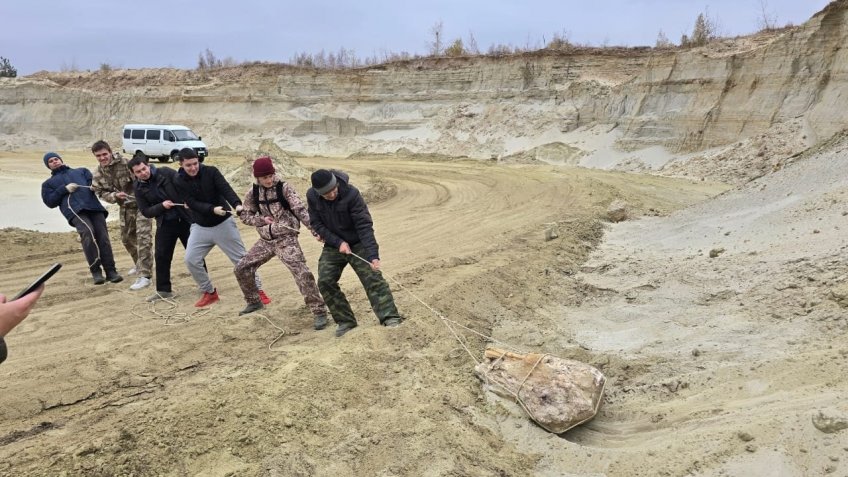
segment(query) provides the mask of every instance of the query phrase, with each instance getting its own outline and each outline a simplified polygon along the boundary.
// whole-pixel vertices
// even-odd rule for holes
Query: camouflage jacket
[[[275,177],[272,187],[268,188],[257,185],[259,203],[254,199],[253,188],[248,189],[242,202],[243,209],[239,216],[244,224],[256,227],[258,233],[263,240],[271,241],[286,237],[294,237],[298,235],[298,231],[302,222],[311,231],[309,216],[304,203],[290,184],[283,182],[283,193],[288,204],[290,210],[286,210],[282,203],[277,200],[277,183],[281,181],[279,177]],[[273,219],[273,223],[269,225],[265,223],[264,217],[269,217]]]
[[[132,198],[122,200],[117,198],[115,193],[124,192],[132,197],[134,192],[132,172],[127,167],[128,161],[122,157],[119,153],[114,153],[112,162],[106,166],[99,165],[94,173],[92,181],[92,186],[98,198],[109,203],[118,204],[123,207],[137,207],[136,201]]]

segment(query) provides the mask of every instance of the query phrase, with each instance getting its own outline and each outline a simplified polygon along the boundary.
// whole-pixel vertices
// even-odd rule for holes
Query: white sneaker
[[[137,278],[134,284],[129,287],[131,291],[132,290],[135,291],[147,287],[151,284],[151,280],[149,278],[145,277],[141,277]]]
[[[136,267],[133,267],[126,273],[130,276],[136,275],[138,273]]]

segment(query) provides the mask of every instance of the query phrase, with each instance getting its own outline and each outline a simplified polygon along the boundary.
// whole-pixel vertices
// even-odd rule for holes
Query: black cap
[[[323,169],[319,169],[312,174],[311,177],[312,186],[319,195],[323,195],[331,191],[336,186],[337,182],[335,175],[330,171]]]

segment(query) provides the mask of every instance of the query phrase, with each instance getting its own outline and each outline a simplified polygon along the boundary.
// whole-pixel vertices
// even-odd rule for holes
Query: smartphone
[[[34,291],[43,284],[51,277],[62,267],[62,263],[54,263],[50,268],[31,284],[16,295],[12,300],[13,301],[18,299]]]

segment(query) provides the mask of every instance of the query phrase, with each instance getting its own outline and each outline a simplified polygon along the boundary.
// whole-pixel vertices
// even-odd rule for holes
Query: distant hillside
[[[786,122],[793,121],[791,144],[777,152],[746,151],[763,160],[756,167],[764,170],[847,127],[841,99],[847,84],[845,80],[848,0],[837,0],[800,27],[732,39],[724,39],[696,49],[600,48],[547,51],[500,57],[471,57],[419,59],[353,70],[315,70],[282,65],[257,64],[203,71],[156,69],[76,73],[40,73],[24,78],[0,79],[0,148],[80,147],[100,137],[117,142],[121,124],[128,122],[183,123],[195,129],[210,146],[250,151],[262,140],[271,138],[281,149],[313,154],[344,156],[357,153],[390,153],[402,148],[412,152],[481,158],[530,157],[539,146],[562,143],[570,157],[549,159],[566,163],[579,156],[583,165],[595,165],[598,146],[580,145],[567,133],[601,124],[610,136],[612,160],[603,167],[656,168],[664,164],[645,165],[638,151],[661,145],[675,158],[771,133]],[[711,166],[688,171],[678,165],[675,173],[710,176]]]

